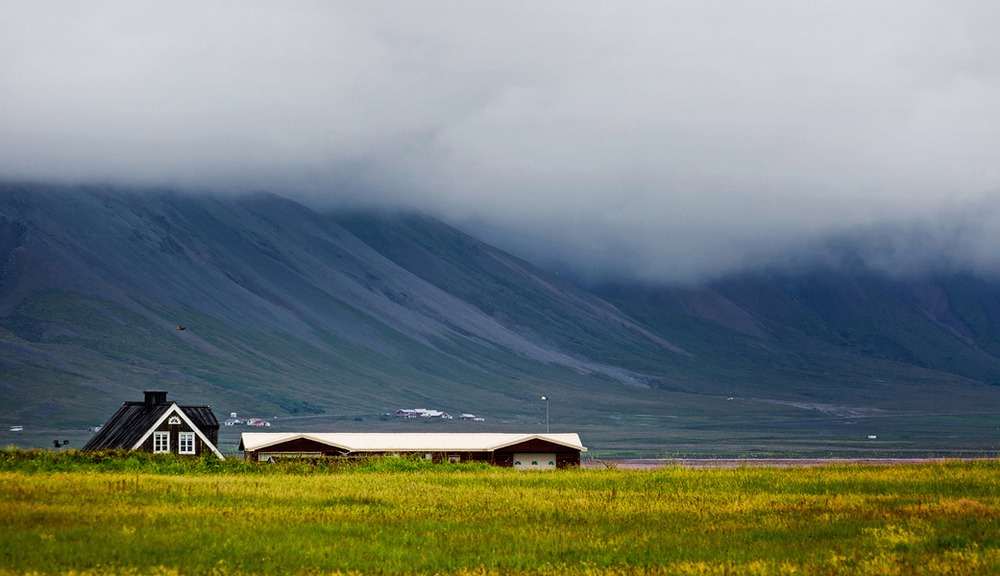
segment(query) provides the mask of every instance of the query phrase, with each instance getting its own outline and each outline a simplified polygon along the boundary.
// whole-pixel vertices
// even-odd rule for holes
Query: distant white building
[[[395,413],[396,418],[401,419],[424,418],[432,418],[448,420],[454,419],[453,417],[445,412],[441,411],[422,408],[416,408],[414,409],[398,409]]]
[[[229,426],[246,424],[245,420],[238,418],[237,413],[232,411],[229,418],[224,421],[224,425]]]

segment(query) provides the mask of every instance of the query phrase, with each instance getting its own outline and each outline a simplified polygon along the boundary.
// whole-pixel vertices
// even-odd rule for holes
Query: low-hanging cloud
[[[982,271],[1000,266],[989,248],[1000,181],[1000,42],[992,24],[1000,20],[1000,6],[992,2],[629,2],[622,5],[594,2],[287,2],[63,3],[25,0],[0,4],[0,178],[166,185],[240,190],[265,188],[323,208],[349,204],[426,211],[479,233],[515,252],[592,277],[615,273],[652,281],[694,281],[754,267],[794,262],[835,238],[861,230],[905,230],[866,253],[876,267],[887,246]]]

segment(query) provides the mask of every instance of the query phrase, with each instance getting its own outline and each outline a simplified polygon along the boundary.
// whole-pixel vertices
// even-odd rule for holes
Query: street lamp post
[[[546,432],[548,435],[549,431],[549,405],[547,396],[542,395],[541,400],[545,402],[546,414]]]

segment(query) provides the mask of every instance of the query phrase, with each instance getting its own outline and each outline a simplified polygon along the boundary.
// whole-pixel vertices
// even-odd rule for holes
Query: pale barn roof
[[[489,452],[535,439],[582,451],[587,451],[577,433],[542,434],[474,433],[266,433],[247,432],[242,435],[239,449],[250,452],[292,440],[304,439],[342,449],[349,452]]]

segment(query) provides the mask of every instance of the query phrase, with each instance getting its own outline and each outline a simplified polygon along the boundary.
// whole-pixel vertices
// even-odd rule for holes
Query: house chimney
[[[167,391],[148,390],[144,392],[145,410],[150,411],[156,404],[165,404],[167,401]]]

